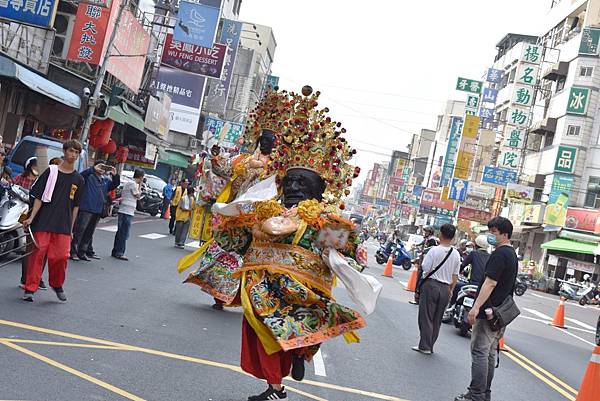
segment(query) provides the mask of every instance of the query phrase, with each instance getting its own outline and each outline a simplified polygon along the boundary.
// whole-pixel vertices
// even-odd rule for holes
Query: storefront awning
[[[0,76],[3,76],[15,79],[19,81],[31,89],[52,99],[73,108],[79,109],[81,106],[81,100],[79,96],[60,86],[40,75],[25,68],[6,57],[0,55]]]
[[[190,165],[190,160],[189,158],[178,153],[166,150],[159,152],[159,162],[163,163],[182,168],[186,168]]]
[[[144,127],[144,120],[141,115],[137,111],[132,109],[133,108],[128,107],[126,103],[122,102],[121,104],[114,106],[109,107],[108,118],[122,125],[128,125],[135,128],[140,131],[145,132]]]
[[[576,241],[561,239],[556,239],[545,243],[540,246],[544,249],[559,251],[593,255],[598,245],[596,244],[585,243]]]

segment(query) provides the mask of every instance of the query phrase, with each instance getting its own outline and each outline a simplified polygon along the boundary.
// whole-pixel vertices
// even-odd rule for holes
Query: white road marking
[[[539,295],[533,292],[529,292],[528,294],[535,297],[548,300],[555,301],[556,301],[555,299],[548,297]]]
[[[398,282],[406,288],[408,286],[407,283],[408,282],[400,281]]]
[[[538,322],[543,323],[547,325],[550,325],[551,321],[543,319],[540,319],[522,315],[517,316],[520,318]],[[587,330],[582,328],[566,325],[565,326],[566,329],[574,330],[587,333],[594,334],[595,334],[595,330]]]
[[[549,297],[536,294],[533,292],[528,292],[529,295],[539,298],[549,300],[555,302],[559,301],[559,299],[557,299]],[[575,302],[565,301],[565,304],[572,305],[581,308],[588,309],[592,309],[589,305],[584,306],[581,305],[577,302]]]
[[[553,318],[540,312],[533,309],[526,308],[522,308],[526,311],[530,313],[543,319],[544,319],[552,321],[553,319]]]
[[[321,350],[320,350],[314,355],[313,360],[315,375],[319,376],[326,377],[326,373],[325,366]]]
[[[156,233],[148,233],[150,234],[139,235],[140,238],[144,238],[152,240],[163,238],[168,236],[167,235]]]
[[[582,327],[589,330],[594,330],[597,329],[593,326],[587,324],[578,320],[566,317],[565,316],[565,320],[569,321]]]
[[[595,346],[597,345],[576,335],[560,328],[553,326],[552,327],[561,332],[577,339],[591,346]]]
[[[185,246],[196,248],[200,248],[200,242],[198,241],[191,241],[193,242],[186,243]]]
[[[111,232],[117,232],[118,228],[117,225],[110,225],[108,226],[100,227],[97,229]]]

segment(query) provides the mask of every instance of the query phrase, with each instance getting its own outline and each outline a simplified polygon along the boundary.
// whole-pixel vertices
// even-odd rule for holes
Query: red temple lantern
[[[90,128],[89,144],[95,148],[101,148],[109,143],[113,127],[114,127],[114,121],[109,119],[104,120],[98,120],[93,123]]]
[[[116,159],[119,163],[123,163],[126,162],[128,155],[129,150],[128,147],[124,146],[120,146],[117,151]]]
[[[115,142],[111,139],[110,138],[109,142],[100,149],[103,153],[112,154],[114,154],[117,150],[117,146]]]

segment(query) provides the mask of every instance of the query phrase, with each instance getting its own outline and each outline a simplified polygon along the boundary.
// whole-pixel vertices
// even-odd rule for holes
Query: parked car
[[[41,137],[25,136],[19,141],[6,157],[5,164],[11,168],[13,176],[17,176],[23,172],[25,163],[30,158],[36,156],[36,147],[46,147],[47,149],[48,160],[57,157],[62,157],[63,155],[62,142],[50,137]],[[76,166],[78,171],[82,171],[87,168],[87,156],[84,149],[79,158]]]
[[[155,216],[160,213],[162,207],[163,199],[162,190],[167,183],[159,177],[149,174],[145,174],[142,186],[142,196],[137,202],[136,210],[150,214],[151,216]],[[123,171],[121,174],[121,183],[117,191],[117,199],[121,197],[121,192],[124,185],[126,183],[133,180],[133,171]],[[114,203],[112,212],[115,216],[118,211],[118,202]]]
[[[162,192],[164,188],[167,184],[164,180],[157,176],[149,174],[145,174],[144,177],[146,182],[145,183],[148,187],[157,192],[162,196]],[[121,174],[121,181],[122,183],[133,180],[133,171],[123,171]]]

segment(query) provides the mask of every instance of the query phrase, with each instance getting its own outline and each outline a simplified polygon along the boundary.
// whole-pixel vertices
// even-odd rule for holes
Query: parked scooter
[[[528,287],[527,283],[522,275],[523,274],[518,274],[516,278],[515,286],[514,291],[515,295],[520,296],[524,295]]]
[[[148,187],[142,188],[142,194],[138,200],[136,209],[139,211],[148,213],[152,216],[155,216],[160,213],[163,203],[163,199],[161,195],[156,191]]]
[[[409,270],[412,265],[412,260],[410,255],[402,242],[396,243],[390,241],[386,244],[381,246],[376,253],[375,257],[378,264],[382,264],[386,263],[391,254],[393,259],[393,264],[401,266],[405,270]]]
[[[582,298],[583,294],[589,287],[583,287],[579,285],[572,283],[566,282],[568,281],[559,280],[561,283],[559,292],[559,296],[563,297],[568,300],[578,301]]]
[[[12,185],[2,188],[3,193],[0,199],[0,260],[5,260],[11,252],[16,251],[24,254],[26,243],[26,232],[19,220],[22,215],[26,215],[29,211],[29,192],[25,189],[17,185]]]
[[[452,314],[452,320],[456,328],[458,328],[461,336],[466,336],[471,328],[471,325],[468,319],[468,315],[474,304],[477,294],[478,286],[470,284],[462,287],[458,295]]]
[[[587,304],[592,305],[600,305],[600,291],[598,286],[590,286],[582,290],[581,297],[578,302],[582,306]]]

